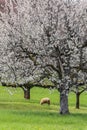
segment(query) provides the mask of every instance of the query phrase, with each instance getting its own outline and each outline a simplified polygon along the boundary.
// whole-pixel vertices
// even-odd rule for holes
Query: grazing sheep
[[[42,98],[40,102],[41,105],[47,103],[49,106],[50,104],[50,99],[48,98]]]

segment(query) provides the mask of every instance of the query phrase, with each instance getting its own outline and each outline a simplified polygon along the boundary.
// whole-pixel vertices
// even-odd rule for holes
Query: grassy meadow
[[[59,93],[55,90],[49,91],[48,89],[36,88],[35,87],[31,89],[31,99],[29,100],[24,99],[23,96],[24,96],[23,93],[22,89],[19,88],[15,89],[10,88],[8,89],[4,87],[0,86],[0,130],[87,130],[87,93],[82,94],[80,98],[80,109],[78,110],[75,109],[75,95],[72,93],[69,94],[69,105],[70,113],[72,114],[66,115],[60,115],[59,112]],[[51,101],[51,105],[49,106],[46,104],[41,106],[39,102],[42,97],[49,97]]]

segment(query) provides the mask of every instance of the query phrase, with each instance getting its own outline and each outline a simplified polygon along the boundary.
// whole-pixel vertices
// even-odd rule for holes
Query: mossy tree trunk
[[[69,114],[68,103],[68,95],[67,97],[66,93],[60,93],[60,114]]]

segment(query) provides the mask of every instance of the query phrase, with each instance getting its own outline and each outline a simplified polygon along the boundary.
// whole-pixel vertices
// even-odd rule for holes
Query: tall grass
[[[23,98],[23,91],[19,88],[18,87],[15,91],[15,94],[12,88],[10,88],[10,91],[13,92],[13,95],[10,95],[7,89],[3,87],[0,87],[0,130],[87,130],[87,104],[87,94],[85,93],[81,95],[81,105],[80,110],[76,110],[75,107],[75,95],[71,93],[69,96],[69,107],[71,114],[67,115],[60,115],[59,112],[59,93],[55,90],[52,92],[51,93],[48,89],[36,88],[32,88],[31,91],[31,99],[29,100],[27,100]],[[50,106],[46,105],[42,105],[42,106],[39,104],[40,100],[43,97],[49,97],[51,100],[51,104]]]

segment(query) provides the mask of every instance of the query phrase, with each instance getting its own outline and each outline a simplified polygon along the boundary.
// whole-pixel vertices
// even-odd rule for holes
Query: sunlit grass
[[[11,96],[9,93],[7,89],[3,87],[0,87],[0,130],[87,130],[87,99],[87,94],[85,93],[81,95],[81,105],[79,110],[75,109],[75,95],[71,93],[70,95],[69,93],[69,105],[70,113],[72,114],[66,115],[60,115],[59,112],[59,93],[55,90],[52,92],[51,93],[48,89],[34,88],[31,89],[31,99],[29,100],[24,99],[23,97],[23,93],[22,89],[18,88],[16,89],[15,94],[14,91],[10,89],[11,93],[12,91],[13,93]],[[47,104],[41,106],[39,102],[42,97],[49,97],[51,100],[51,104],[49,107]]]

